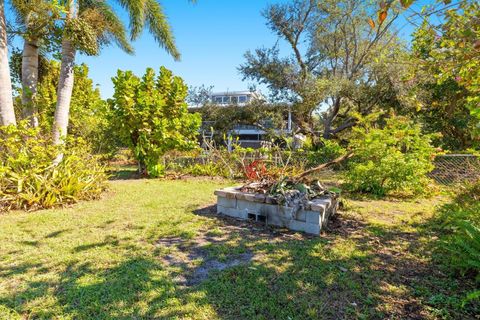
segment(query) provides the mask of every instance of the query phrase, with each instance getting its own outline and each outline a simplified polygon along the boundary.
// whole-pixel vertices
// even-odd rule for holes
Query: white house
[[[212,93],[210,97],[210,103],[215,106],[221,107],[234,106],[242,107],[254,101],[265,101],[265,98],[259,92],[251,91],[229,91],[225,92],[220,92]],[[265,141],[266,131],[254,125],[242,124],[236,124],[228,133],[228,135],[238,138],[238,142],[241,146],[257,148],[261,146]],[[203,135],[207,137],[209,135],[209,122],[205,121],[203,124]],[[287,132],[290,133],[292,128],[291,117],[289,113],[287,127]],[[274,129],[267,119],[262,125],[265,128]]]

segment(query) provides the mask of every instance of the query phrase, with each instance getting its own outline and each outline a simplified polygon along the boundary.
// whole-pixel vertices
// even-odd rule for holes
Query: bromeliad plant
[[[102,166],[97,159],[88,153],[89,148],[85,141],[71,138],[63,147],[54,146],[49,135],[44,135],[39,128],[29,128],[25,122],[21,122],[18,126],[8,126],[0,127],[0,211],[6,211],[12,209],[19,209],[30,210],[57,206],[75,202],[80,200],[97,198],[106,186],[105,182],[107,177]],[[64,153],[63,161],[56,165],[52,162],[60,152]]]

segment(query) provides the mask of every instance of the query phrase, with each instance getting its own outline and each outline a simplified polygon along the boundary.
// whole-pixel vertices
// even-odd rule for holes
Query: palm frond
[[[155,0],[146,0],[146,20],[149,30],[153,36],[160,46],[164,48],[169,54],[173,56],[175,60],[180,60],[180,54],[175,44],[175,40],[169,24],[167,19],[159,3]]]
[[[100,45],[108,45],[114,42],[124,51],[132,55],[134,51],[128,39],[125,25],[116,14],[112,7],[104,1],[100,0],[83,0],[79,9],[80,9],[80,16],[85,17],[90,15],[90,24],[97,30],[97,40]]]
[[[138,38],[143,30],[145,25],[146,17],[146,6],[145,4],[146,0],[117,0],[120,5],[128,12],[130,20],[129,28],[130,30],[130,37],[132,41]]]

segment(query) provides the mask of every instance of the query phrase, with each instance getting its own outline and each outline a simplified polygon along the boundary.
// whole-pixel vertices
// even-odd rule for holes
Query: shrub
[[[432,136],[422,135],[420,126],[403,117],[393,116],[387,119],[383,129],[371,126],[362,120],[358,127],[354,128],[350,146],[355,155],[349,164],[346,176],[346,186],[350,191],[371,193],[382,196],[389,193],[398,192],[414,195],[423,192],[428,183],[427,175],[433,168],[432,159],[435,151],[430,142]]]
[[[187,87],[181,78],[173,75],[168,69],[161,67],[159,75],[156,77],[154,70],[149,68],[141,79],[129,71],[118,71],[117,75],[113,80],[115,91],[113,99],[109,100],[111,112],[111,122],[123,143],[129,146],[138,162],[140,173],[154,177],[163,175],[165,168],[160,162],[160,158],[169,150],[188,150],[197,146],[196,138],[201,120],[199,115],[189,113],[185,101],[187,93]]]
[[[92,199],[98,197],[105,188],[106,175],[103,168],[99,163],[97,159],[89,154],[87,145],[82,139],[72,139],[67,142],[65,151],[53,146],[51,139],[41,133],[41,129],[29,128],[23,122],[16,126],[0,127],[0,211],[12,209],[33,209],[46,208],[71,203],[83,199]],[[58,153],[63,151],[64,155],[63,159],[57,166],[53,162]]]
[[[307,161],[306,165],[309,167],[314,167],[319,165],[333,160],[341,156],[346,153],[346,149],[340,145],[337,141],[333,140],[322,139],[320,144],[314,148],[306,152],[307,157]]]

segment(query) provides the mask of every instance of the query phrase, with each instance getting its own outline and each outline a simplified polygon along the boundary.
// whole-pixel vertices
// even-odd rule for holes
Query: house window
[[[238,98],[238,102],[241,103],[246,103],[247,99],[247,97],[245,96],[239,96]]]
[[[230,97],[228,96],[224,96],[223,99],[223,103],[226,104],[230,103]]]
[[[232,97],[231,98],[231,103],[234,104],[238,103],[238,97],[234,96]]]
[[[221,96],[218,96],[214,97],[214,102],[217,103],[221,104],[222,102],[222,97]]]

